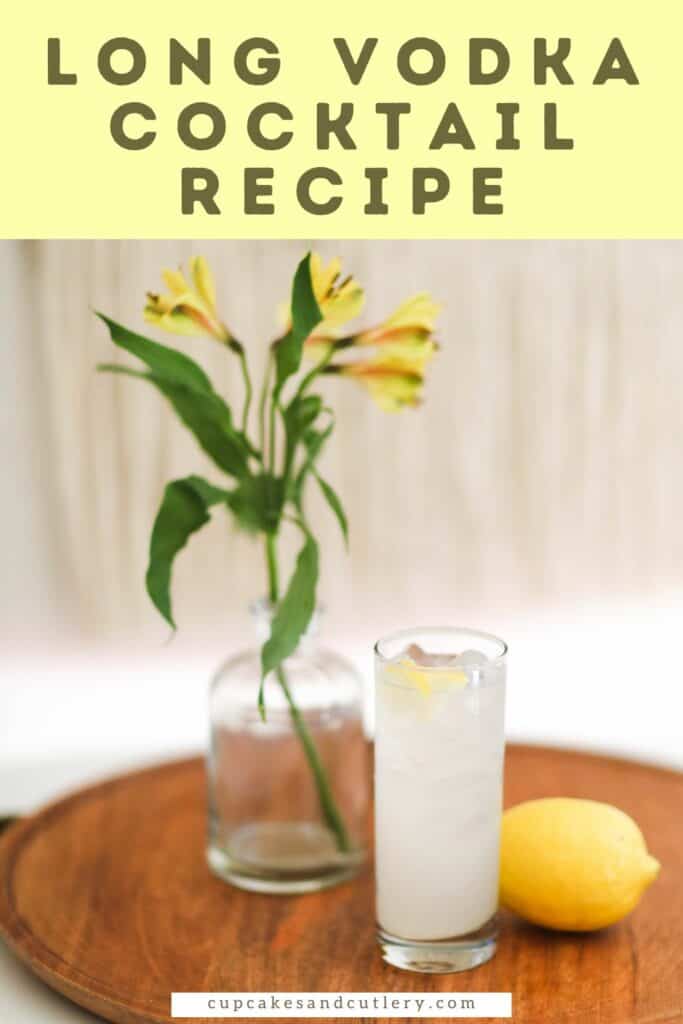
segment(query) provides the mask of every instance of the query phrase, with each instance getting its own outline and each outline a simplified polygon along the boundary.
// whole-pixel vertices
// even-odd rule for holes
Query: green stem
[[[345,825],[331,791],[327,775],[319,757],[318,752],[304,720],[291,694],[282,664],[276,670],[277,677],[288,704],[293,727],[300,741],[313,775],[318,797],[325,822],[335,837],[338,849],[342,852],[350,851],[351,845]]]
[[[269,469],[272,475],[275,470],[276,448],[276,414],[279,397],[279,392],[276,386],[271,397],[270,411],[269,436]]]
[[[249,414],[253,393],[253,389],[248,367],[246,356],[243,347],[238,353],[245,386],[245,397],[242,418],[242,430],[246,435]]]
[[[323,358],[302,378],[292,401],[300,399],[317,376],[324,372],[334,355],[334,347],[331,345],[329,350]],[[285,464],[283,472],[284,486],[285,493],[288,493],[291,472],[296,453],[296,447],[290,454],[289,464]],[[314,461],[307,457],[306,462],[308,463],[307,472]]]
[[[274,605],[278,602],[279,590],[278,567],[276,545],[277,539],[275,534],[269,533],[266,536],[266,557],[268,572],[268,578],[269,600]]]
[[[310,385],[317,376],[322,373],[331,361],[335,353],[335,347],[331,344],[329,350],[323,357],[302,379],[297,389],[295,398],[300,398],[305,392]]]
[[[272,347],[269,350],[267,362],[263,377],[263,381],[260,394],[259,405],[259,417],[260,447],[264,462],[265,464],[266,431],[266,408],[269,388],[271,368],[273,363],[273,352]]]
[[[335,837],[338,849],[342,852],[349,852],[352,847],[344,822],[331,790],[328,778],[309,730],[290,691],[283,666],[279,665],[276,670],[276,676],[287,702],[293,727],[299,739],[311,771],[322,813],[326,824]],[[279,598],[279,580],[276,541],[276,534],[266,534],[266,558],[268,570],[269,600],[275,605]]]

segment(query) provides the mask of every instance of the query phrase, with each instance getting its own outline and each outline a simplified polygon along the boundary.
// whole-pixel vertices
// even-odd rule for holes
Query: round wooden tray
[[[79,792],[12,826],[0,844],[0,931],[22,960],[47,983],[83,1007],[120,1024],[170,1022],[170,991],[512,991],[515,1024],[576,1024],[583,1021],[604,1024],[670,1024],[683,1020],[683,775],[629,762],[551,749],[511,746],[506,760],[506,803],[547,795],[571,795],[613,802],[638,819],[654,855],[663,863],[662,874],[636,911],[622,923],[599,934],[584,936],[548,933],[503,914],[499,951],[493,961],[469,973],[447,976],[413,975],[384,965],[375,946],[371,871],[352,883],[318,894],[284,898],[243,893],[220,882],[207,871],[204,855],[204,771],[201,759],[178,762],[124,776]]]

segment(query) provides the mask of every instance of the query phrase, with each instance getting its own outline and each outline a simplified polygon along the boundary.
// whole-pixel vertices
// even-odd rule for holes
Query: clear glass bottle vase
[[[212,682],[210,694],[211,743],[208,758],[209,808],[207,861],[215,874],[238,887],[262,892],[283,893],[312,891],[324,888],[355,875],[365,859],[369,790],[367,747],[362,725],[362,683],[353,667],[342,657],[318,646],[317,636],[321,613],[317,610],[295,653],[264,681],[266,720],[262,721],[257,704],[260,676],[260,647],[237,654],[222,665]],[[250,608],[260,643],[269,636],[272,608],[268,601],[257,601]]]

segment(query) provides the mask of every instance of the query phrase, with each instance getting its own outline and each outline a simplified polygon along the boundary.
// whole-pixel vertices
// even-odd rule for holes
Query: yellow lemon
[[[644,892],[659,874],[659,863],[649,855],[640,829],[628,815],[611,805],[588,800],[565,798],[550,798],[521,803],[505,812],[502,823],[500,896],[501,904],[533,923],[557,930],[592,931],[614,924],[635,908]]]
[[[467,675],[462,669],[445,669],[439,666],[424,667],[416,665],[411,658],[401,658],[400,660],[387,666],[386,672],[400,683],[416,688],[425,696],[431,695],[434,683],[461,688],[467,685],[468,679]]]

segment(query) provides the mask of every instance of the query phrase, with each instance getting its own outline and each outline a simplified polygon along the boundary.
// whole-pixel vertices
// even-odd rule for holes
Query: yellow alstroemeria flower
[[[166,295],[148,293],[144,316],[146,320],[171,333],[192,336],[208,336],[225,343],[231,343],[231,334],[220,319],[216,307],[216,293],[214,279],[207,262],[202,256],[192,257],[190,264],[191,284],[181,270],[176,271],[166,270],[161,274],[169,291]]]
[[[398,360],[403,366],[409,366],[419,373],[423,372],[425,365],[439,348],[433,337],[436,316],[441,309],[427,293],[421,293],[405,301],[380,325],[354,336],[350,343],[355,345],[376,347],[383,360]]]
[[[363,289],[351,275],[340,281],[342,263],[339,258],[334,258],[325,267],[318,252],[312,252],[310,259],[310,267],[312,288],[323,318],[306,340],[304,349],[306,356],[316,361],[323,359],[329,352],[333,344],[341,335],[341,327],[360,314],[366,298]],[[291,326],[287,307],[284,318],[287,329]]]
[[[375,359],[332,366],[328,370],[353,379],[367,389],[373,399],[382,410],[390,412],[398,411],[405,407],[420,405],[425,376],[409,362],[405,362],[398,359],[384,359],[380,357]]]
[[[365,299],[364,291],[351,275],[338,284],[341,273],[341,259],[333,258],[325,268],[318,253],[313,252],[310,259],[311,279],[314,293],[323,317],[321,326],[327,329],[338,328],[357,316],[362,310]]]

